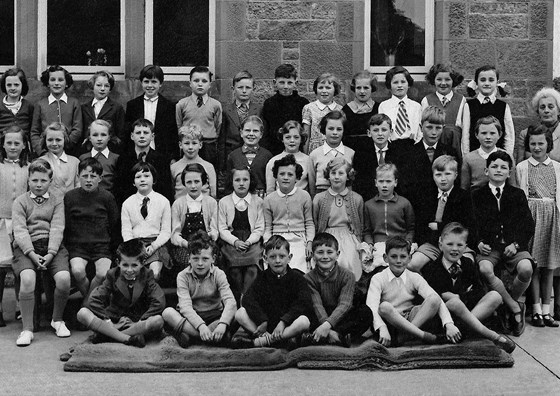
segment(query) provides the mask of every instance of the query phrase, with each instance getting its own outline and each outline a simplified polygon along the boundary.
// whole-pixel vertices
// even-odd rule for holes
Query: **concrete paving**
[[[138,395],[160,395],[183,394],[210,395],[373,395],[547,395],[560,394],[560,328],[554,329],[549,328],[539,329],[528,326],[521,338],[512,338],[518,345],[513,354],[516,363],[512,369],[418,370],[392,372],[372,371],[326,371],[289,369],[280,371],[254,372],[187,373],[68,373],[63,371],[63,363],[59,361],[59,355],[87,338],[89,332],[73,332],[72,337],[58,340],[53,331],[47,330],[36,333],[31,347],[17,348],[15,341],[21,329],[21,323],[13,320],[13,289],[6,290],[5,315],[9,326],[0,329],[0,394],[27,395],[109,395],[123,393]]]

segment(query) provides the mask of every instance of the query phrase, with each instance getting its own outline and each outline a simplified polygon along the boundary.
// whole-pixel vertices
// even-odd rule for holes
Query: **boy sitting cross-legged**
[[[442,255],[434,261],[430,261],[423,269],[422,274],[430,286],[441,296],[452,315],[458,317],[465,326],[483,337],[493,341],[495,345],[509,353],[515,349],[515,343],[509,339],[487,328],[481,321],[490,317],[503,300],[496,291],[485,292],[480,279],[478,269],[472,260],[462,255],[466,249],[469,231],[459,223],[453,221],[444,227],[439,240],[439,245]]]
[[[163,320],[161,314],[165,306],[165,297],[163,291],[156,282],[150,269],[145,267],[145,246],[139,239],[132,239],[121,244],[117,250],[117,267],[110,269],[102,284],[91,292],[85,307],[81,308],[77,315],[77,320],[95,333],[92,342],[97,343],[110,340],[138,347],[145,347],[145,336],[151,333],[158,334],[163,328]]]
[[[313,333],[306,341],[317,344],[321,343],[338,344],[349,348],[352,338],[361,336],[371,325],[373,319],[371,311],[367,305],[353,307],[353,299],[355,284],[353,272],[338,265],[339,247],[338,242],[334,236],[328,233],[320,233],[315,236],[312,245],[313,256],[316,264],[315,268],[306,274],[305,278],[310,288],[313,307],[318,324]]]
[[[379,341],[383,346],[398,345],[400,340],[396,339],[400,332],[407,333],[417,339],[430,344],[441,342],[440,338],[432,333],[421,329],[436,315],[439,315],[445,331],[447,341],[454,343],[459,342],[462,335],[455,325],[447,308],[438,295],[421,276],[406,269],[410,259],[410,242],[399,236],[395,236],[387,241],[385,259],[389,267],[373,276],[371,280],[366,302],[373,314],[373,330],[379,332]],[[423,303],[419,305],[413,305],[414,300],[419,296],[423,298]]]
[[[257,347],[263,347],[278,344],[282,341],[287,341],[300,335],[308,330],[310,326],[310,320],[313,310],[310,292],[302,272],[288,266],[291,259],[290,246],[286,239],[278,235],[273,235],[264,245],[264,259],[268,266],[266,270],[258,274],[257,278],[241,301],[242,307],[237,310],[235,317],[237,321],[253,339],[252,344]],[[236,334],[232,340],[232,344],[237,347],[248,346],[244,340]]]

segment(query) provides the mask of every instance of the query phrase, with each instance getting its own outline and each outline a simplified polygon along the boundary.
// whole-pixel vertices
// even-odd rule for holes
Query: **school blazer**
[[[159,96],[156,112],[156,119],[154,131],[156,149],[161,152],[166,154],[170,158],[179,159],[178,133],[175,115],[175,104],[160,94]],[[132,125],[138,118],[144,118],[144,94],[127,102],[125,117],[125,132],[123,136],[118,137],[126,143],[128,148],[133,147],[130,137],[132,130]]]
[[[273,156],[268,150],[261,146],[258,151],[250,166],[246,157],[241,148],[237,148],[228,155],[227,162],[227,169],[228,171],[234,168],[242,166],[247,166],[252,170],[252,174],[255,178],[256,182],[256,188],[262,189],[266,190],[266,166],[268,162]],[[227,192],[231,194],[231,191]]]
[[[472,197],[475,216],[477,224],[477,230],[479,241],[489,245],[494,248],[499,241],[500,230],[503,226],[503,235],[506,245],[516,242],[520,245],[520,250],[527,252],[529,241],[534,234],[535,224],[530,211],[525,193],[520,189],[512,186],[506,183],[500,201],[500,209],[498,209],[498,203],[489,186],[487,185],[473,192]]]
[[[235,215],[235,208],[232,195],[228,195],[220,200],[218,204],[218,227],[220,238],[232,246],[237,239],[232,233],[233,229],[232,225]],[[255,194],[251,194],[251,201],[248,207],[248,219],[252,231],[247,241],[252,244],[258,243],[264,235],[264,221],[263,200]]]
[[[353,167],[356,173],[354,182],[353,183],[353,190],[363,197],[364,202],[374,197],[377,193],[377,189],[375,185],[376,170],[378,166],[377,150],[373,141],[364,139],[364,147],[362,147],[354,155]],[[388,149],[385,153],[385,162],[396,164],[396,158],[393,148],[392,150],[393,144],[389,142]]]
[[[521,188],[527,197],[528,195],[528,187],[529,189],[528,180],[528,172],[529,160],[524,160],[516,166],[516,175],[520,190]],[[557,184],[556,193],[556,204],[558,209],[560,210],[560,163],[556,161],[551,160],[556,176],[556,186]]]
[[[146,268],[142,269],[138,277],[134,283],[132,297],[129,291],[128,282],[120,276],[120,267],[115,267],[108,271],[105,279],[101,285],[92,291],[87,303],[90,310],[98,317],[104,320],[109,319],[116,323],[121,317],[125,316],[136,322],[140,320],[145,320],[152,316],[161,315],[165,307],[165,298],[164,293],[153,277],[152,271]]]
[[[477,266],[468,258],[463,256],[460,260],[462,273],[457,278],[454,285],[449,271],[445,267],[442,261],[442,255],[438,259],[427,264],[422,270],[422,275],[428,283],[440,296],[446,292],[457,294],[462,298],[469,291],[476,291],[480,293],[484,290],[480,278]]]
[[[415,239],[418,244],[429,243],[437,247],[440,235],[443,228],[450,222],[459,222],[469,230],[468,246],[475,249],[478,242],[475,216],[470,193],[454,185],[448,197],[443,214],[441,223],[438,223],[438,227],[437,231],[431,230],[427,225],[434,220],[438,204],[438,191],[437,187],[425,192],[423,199],[418,203],[417,210],[415,211],[416,219]]]
[[[120,139],[119,149],[124,143],[130,141],[130,137],[125,135],[125,113],[123,107],[108,96],[107,100],[101,109],[98,117],[96,118],[91,98],[89,101],[81,105],[84,129],[82,141],[86,141],[89,135],[88,128],[94,120],[99,119],[111,122],[113,135]]]
[[[241,127],[241,121],[239,118],[235,102],[231,102],[223,105],[221,131],[218,138],[218,150],[220,163],[218,165],[220,170],[225,170],[226,164],[225,160],[230,152],[243,145],[243,141],[240,135]],[[261,117],[262,110],[262,106],[250,100],[248,112],[248,116],[255,115]]]

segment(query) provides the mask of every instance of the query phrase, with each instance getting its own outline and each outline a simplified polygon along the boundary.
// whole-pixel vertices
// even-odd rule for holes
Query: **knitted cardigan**
[[[363,200],[361,196],[353,191],[348,191],[344,199],[347,215],[350,221],[350,230],[361,242],[362,238],[363,218]],[[326,230],[328,224],[328,220],[330,216],[330,211],[335,197],[328,192],[330,191],[325,191],[318,194],[315,198],[318,203],[318,213],[316,217],[316,228],[318,233]]]

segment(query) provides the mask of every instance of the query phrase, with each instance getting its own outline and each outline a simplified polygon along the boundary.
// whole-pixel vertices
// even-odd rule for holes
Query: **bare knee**
[[[154,315],[156,316],[149,317],[147,320],[147,324],[151,331],[160,330],[163,328],[164,322],[162,315]]]
[[[489,261],[488,260],[484,260],[479,263],[479,269],[482,276],[487,280],[489,280],[495,277],[493,264]]]
[[[428,305],[431,308],[437,309],[441,303],[441,299],[436,293],[430,295],[425,299],[424,304]]]
[[[499,306],[502,304],[503,300],[501,296],[497,291],[493,290],[490,290],[486,295],[490,303],[494,308],[494,310]]]
[[[85,325],[89,325],[90,319],[93,314],[88,308],[84,307],[82,307],[78,312],[76,316],[78,321],[83,324]]]
[[[429,260],[425,255],[419,252],[415,252],[412,256],[411,260],[408,265],[407,268],[411,271],[419,273]]]
[[[531,278],[533,273],[532,265],[530,261],[525,259],[523,260],[522,260],[518,263],[516,268],[519,279],[524,282],[528,282]]]
[[[60,271],[54,275],[55,284],[57,289],[65,291],[70,289],[71,282],[70,277],[70,275],[68,271]]]
[[[36,280],[36,276],[35,271],[31,270],[26,270],[22,271],[19,278],[20,278],[20,291],[23,292],[32,292],[35,290]]]
[[[161,316],[164,321],[169,322],[177,313],[177,312],[174,308],[170,307],[168,307],[164,309]]]
[[[379,306],[378,311],[379,315],[384,318],[388,316],[394,311],[394,307],[390,303],[386,302],[381,302]]]
[[[457,297],[454,297],[449,300],[445,303],[447,308],[450,312],[455,313],[459,312],[465,307],[463,302]]]

